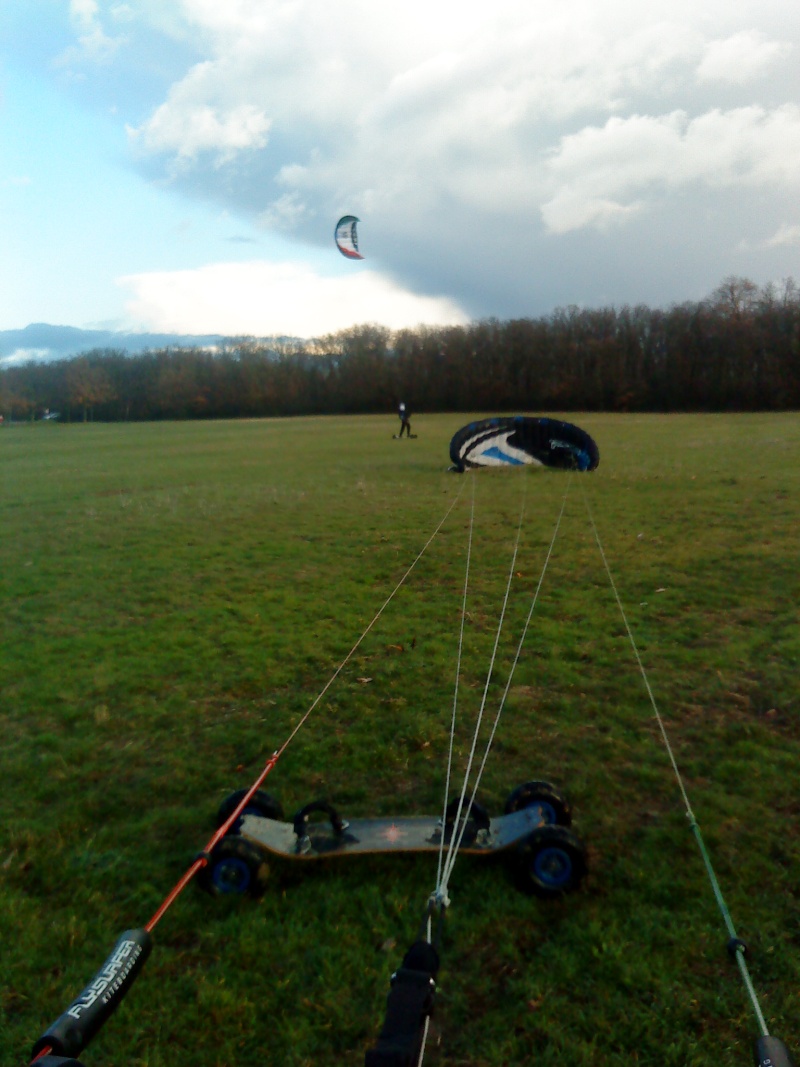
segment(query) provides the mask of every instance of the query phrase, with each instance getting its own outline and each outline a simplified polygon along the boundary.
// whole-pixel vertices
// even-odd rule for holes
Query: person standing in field
[[[398,408],[398,414],[401,421],[400,431],[397,437],[402,438],[405,429],[407,437],[411,437],[410,426],[410,414],[405,403],[401,401]]]

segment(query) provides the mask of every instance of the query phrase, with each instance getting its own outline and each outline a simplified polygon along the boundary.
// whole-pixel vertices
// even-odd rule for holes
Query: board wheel
[[[505,815],[536,805],[540,808],[541,816],[545,823],[570,827],[572,820],[571,807],[565,796],[551,783],[544,781],[529,781],[517,787],[507,798],[504,810]]]
[[[284,813],[281,804],[268,793],[261,790],[257,790],[240,815],[254,815],[281,821]],[[217,828],[222,826],[227,820],[247,793],[247,789],[241,789],[232,793],[223,800],[218,809],[216,821]],[[241,816],[229,830],[229,834],[238,834],[241,823]]]
[[[578,889],[587,871],[586,849],[582,841],[567,826],[545,825],[536,829],[518,846],[513,855],[514,870],[519,887],[525,892],[544,898],[553,898]]]
[[[256,897],[263,893],[269,876],[269,867],[261,850],[248,840],[237,836],[226,836],[212,850],[208,863],[198,873],[198,881],[201,887],[212,896],[239,895],[247,894]]]

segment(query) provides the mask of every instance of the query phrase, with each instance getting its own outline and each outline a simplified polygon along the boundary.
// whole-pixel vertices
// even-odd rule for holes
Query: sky
[[[729,274],[764,284],[800,277],[800,5],[794,0],[650,0],[297,0],[0,0],[0,331],[43,322],[87,328],[203,334],[314,337],[369,321],[396,328],[546,315],[561,306],[663,305],[703,299]],[[342,258],[332,240],[336,221],[343,214],[358,215],[361,262]]]

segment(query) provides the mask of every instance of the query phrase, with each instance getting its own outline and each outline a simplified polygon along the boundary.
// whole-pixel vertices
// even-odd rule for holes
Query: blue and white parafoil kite
[[[339,219],[335,228],[335,242],[340,252],[348,259],[361,259],[365,258],[358,252],[357,225],[360,219],[351,215],[346,215]]]
[[[471,423],[459,430],[453,437],[450,444],[450,456],[456,470],[462,472],[469,467],[498,466],[514,466],[533,464],[583,471],[595,470],[599,462],[599,451],[593,439],[585,431],[569,423],[542,417],[515,416],[489,418]]]

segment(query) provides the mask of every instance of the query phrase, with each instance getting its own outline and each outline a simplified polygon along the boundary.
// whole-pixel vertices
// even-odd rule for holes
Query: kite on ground
[[[514,416],[489,418],[471,423],[456,432],[450,443],[450,456],[456,470],[462,472],[469,467],[490,466],[516,466],[532,464],[583,471],[594,470],[599,464],[599,451],[595,442],[585,431],[569,423],[543,417]]]

